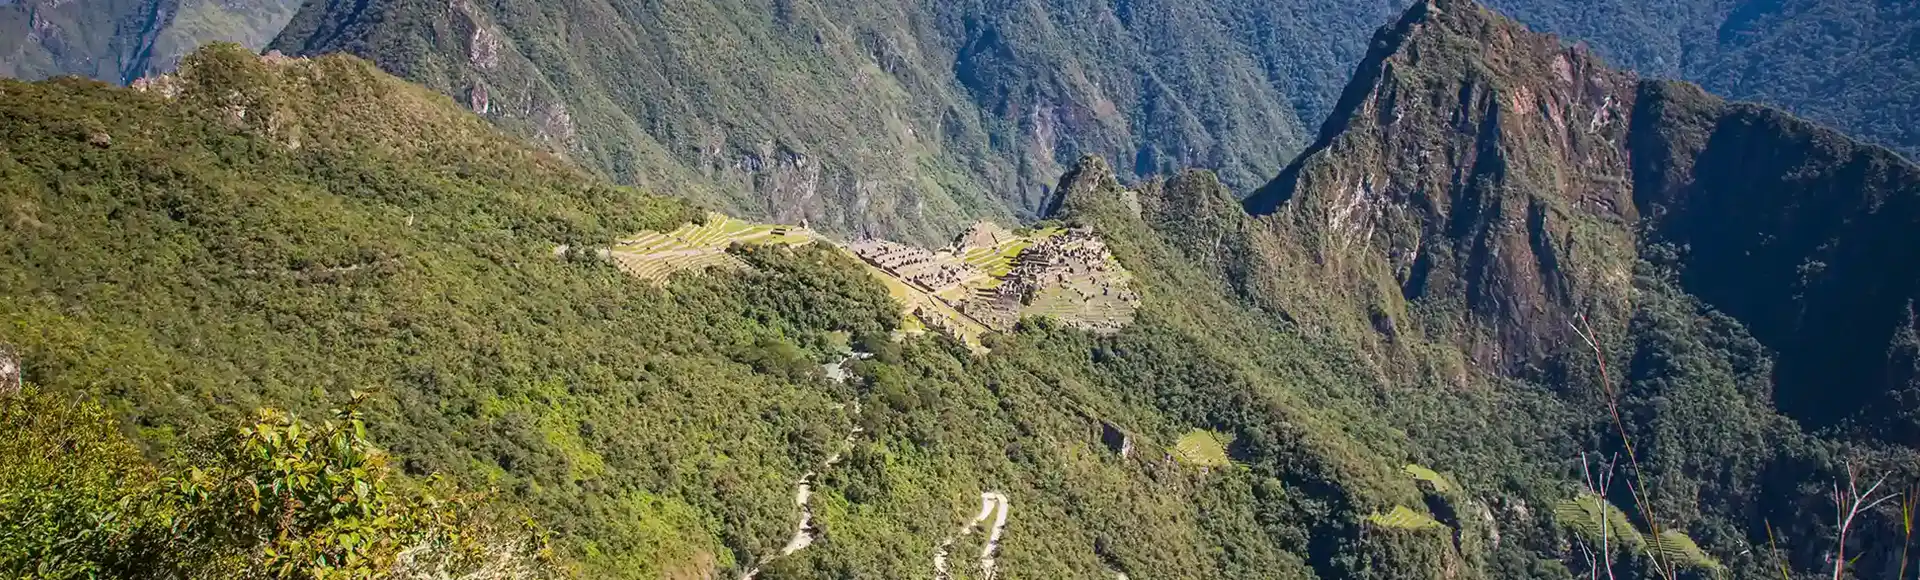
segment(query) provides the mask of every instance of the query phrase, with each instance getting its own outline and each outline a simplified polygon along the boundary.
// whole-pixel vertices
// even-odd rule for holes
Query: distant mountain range
[[[1507,579],[1895,576],[1912,562],[1899,501],[1864,511],[1842,538],[1831,504],[1839,489],[1920,484],[1920,166],[1810,119],[1607,64],[1608,54],[1649,70],[1775,46],[1752,35],[1842,13],[1806,5],[1624,6],[1519,13],[1572,28],[1611,18],[1620,40],[1573,45],[1469,0],[1427,0],[1393,16],[1369,4],[1294,13],[1270,4],[1033,1],[999,4],[369,1],[308,4],[267,49],[219,43],[128,89],[74,78],[0,85],[0,352],[17,352],[23,396],[1,399],[0,477],[0,575],[54,569],[70,577],[271,577],[263,562],[383,570],[456,534],[551,573],[596,578],[1070,578]],[[277,423],[261,407],[358,422],[319,425],[327,441],[289,451],[280,438],[226,427]],[[1038,222],[978,227],[944,254],[864,238],[941,239],[978,217]],[[438,517],[439,502],[395,499],[445,492],[478,518]],[[1313,24],[1332,14],[1357,32],[1327,48]],[[1887,58],[1885,87],[1913,79]]]
[[[642,7],[577,0],[531,4],[397,0],[312,2],[282,31],[296,5],[292,0],[150,0],[109,6],[32,0],[0,6],[1,74],[26,78],[75,73],[124,84],[152,71],[166,71],[184,50],[217,39],[304,56],[346,50],[453,97],[514,132],[547,143],[618,181],[665,190],[740,214],[931,242],[943,240],[977,218],[1031,217],[1064,167],[1083,153],[1115,159],[1124,178],[1186,167],[1210,167],[1235,191],[1250,191],[1312,141],[1313,124],[1329,113],[1345,75],[1363,54],[1366,32],[1401,8],[1398,2],[1080,2],[1068,0],[842,6],[805,0],[737,1]],[[1581,3],[1499,0],[1492,5],[1535,27],[1588,43],[1603,57],[1648,75],[1690,79],[1721,95],[1773,104],[1911,154],[1920,152],[1920,69],[1911,50],[1920,18],[1909,4],[1684,0]]]
[[[108,0],[99,2],[64,0],[0,0],[0,75],[33,80],[60,75],[79,75],[124,85],[151,73],[172,70],[182,56],[209,42],[235,42],[257,49],[278,34],[301,3],[296,0]]]

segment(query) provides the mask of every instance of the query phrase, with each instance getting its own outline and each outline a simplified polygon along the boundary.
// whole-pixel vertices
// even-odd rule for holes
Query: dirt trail
[[[936,549],[934,560],[935,580],[947,580],[952,577],[948,562],[948,552],[956,539],[968,535],[990,516],[994,516],[994,521],[989,532],[988,539],[981,551],[978,561],[985,580],[992,580],[995,570],[995,558],[1011,508],[1010,499],[1002,493],[989,491],[981,494],[981,511],[956,534],[943,541]]]
[[[740,577],[740,580],[754,580],[764,566],[780,558],[791,555],[810,546],[816,540],[816,531],[813,525],[814,514],[810,502],[813,492],[813,486],[817,477],[817,471],[807,471],[796,483],[795,502],[802,512],[791,540],[776,554],[764,557]],[[830,367],[828,377],[836,382],[843,381],[847,375],[844,366],[853,360],[872,356],[866,353],[856,353],[834,364],[824,366]],[[864,430],[856,425],[851,428],[843,441],[842,449],[851,449],[857,436]],[[820,469],[832,467],[843,459],[843,451],[836,451],[823,462]],[[852,414],[857,418],[862,411],[858,401],[852,403]],[[847,405],[835,405],[836,408],[845,409]]]

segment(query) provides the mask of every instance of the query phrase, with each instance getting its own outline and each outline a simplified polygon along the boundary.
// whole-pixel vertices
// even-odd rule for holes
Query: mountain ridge
[[[257,50],[277,35],[299,6],[296,0],[130,0],[84,4],[54,0],[24,0],[0,4],[0,76],[35,79],[74,74],[125,85],[147,75],[171,71],[181,58],[208,42],[236,42]]]
[[[504,107],[556,142],[580,107],[526,107],[495,77],[483,101],[398,79],[358,56],[258,57],[229,44],[197,53],[178,74],[124,89],[73,79],[0,85],[0,245],[0,341],[18,347],[24,381],[59,397],[101,401],[156,456],[259,406],[310,413],[369,386],[368,437],[386,442],[407,479],[441,474],[532,518],[551,533],[554,556],[587,577],[706,578],[929,577],[936,556],[986,550],[994,573],[1042,577],[1571,578],[1687,566],[1687,574],[1772,575],[1780,564],[1825,573],[1835,532],[1816,490],[1859,472],[1920,481],[1908,437],[1920,351],[1909,263],[1914,171],[1898,156],[1756,106],[1726,103],[1689,85],[1642,80],[1467,0],[1434,0],[1385,27],[1313,149],[1251,199],[1208,170],[1128,180],[1128,164],[1080,152],[1037,204],[1051,228],[1097,232],[1139,298],[1125,323],[1088,329],[1045,316],[1021,318],[973,345],[904,327],[900,304],[864,265],[823,245],[729,244],[729,233],[787,240],[779,227],[701,218],[695,203],[614,185],[575,162],[471,112]],[[1903,565],[1894,509],[1871,512],[1847,549],[1862,577]],[[461,42],[455,62],[529,66],[546,46],[501,36],[496,53],[480,28],[425,31]],[[1831,409],[1808,406],[1807,370],[1866,361],[1847,370],[1887,379],[1834,390]],[[1000,541],[954,531],[980,511],[984,492],[1017,509]],[[1639,551],[1580,558],[1596,527],[1645,535]],[[667,253],[715,258],[665,270],[619,261],[678,235]],[[1630,477],[1632,491],[1583,478],[1594,468]],[[971,558],[952,557],[957,578],[987,575]],[[1748,289],[1751,271],[1794,286]],[[1001,55],[1013,45],[982,40],[977,55]],[[797,520],[812,544],[789,552]],[[101,501],[80,522],[120,513]],[[1631,453],[1631,472],[1601,458]],[[1864,318],[1873,332],[1834,334]]]
[[[835,230],[937,243],[978,218],[1033,217],[1065,168],[1084,152],[1117,159],[1123,175],[1142,175],[1190,165],[1214,167],[1230,182],[1247,189],[1267,179],[1305,140],[1298,117],[1319,113],[1317,81],[1337,75],[1353,45],[1285,24],[1301,11],[1336,15],[1339,27],[1369,21],[1385,4],[1276,7],[1221,0],[1213,8],[1157,1],[1118,6],[1069,0],[854,7],[825,2],[721,2],[713,5],[625,9],[589,0],[543,5],[382,1],[369,3],[325,2],[309,5],[271,47],[295,55],[337,50],[353,52],[466,103],[523,135],[553,137],[551,111],[562,105],[580,140],[555,144],[619,181],[683,190],[746,216],[791,223],[804,220]]]

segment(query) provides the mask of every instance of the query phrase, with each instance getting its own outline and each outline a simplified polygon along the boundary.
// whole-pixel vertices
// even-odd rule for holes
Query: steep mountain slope
[[[1030,215],[1064,164],[1084,151],[1119,159],[1123,174],[1142,175],[1191,166],[1214,168],[1237,191],[1251,191],[1305,143],[1301,123],[1326,117],[1350,68],[1364,53],[1361,33],[1402,6],[1400,2],[1087,3],[1066,1],[860,5],[730,2],[624,11],[610,5],[412,4],[396,1],[318,3],[279,47],[302,55],[346,49],[463,100],[525,135],[544,135],[622,182],[654,185],[766,218],[812,219],[845,231],[904,232],[921,241],[939,240],[975,215]],[[1916,14],[1910,3],[1813,0],[1613,0],[1591,3],[1495,0],[1490,5],[1535,27],[1587,43],[1609,60],[1648,75],[1697,81],[1716,94],[1772,104],[1912,155],[1920,148],[1914,99]],[[265,45],[298,6],[290,0],[198,0],[86,5],[37,1],[0,4],[0,38],[16,39],[0,51],[0,74],[30,79],[69,72],[127,84],[150,70],[167,70],[181,53],[211,39]],[[857,208],[876,208],[888,218],[862,221]],[[906,180],[902,172],[941,176]],[[702,42],[660,41],[694,35]]]
[[[1381,33],[1315,145],[1242,205],[1254,218],[1235,216],[1210,203],[1142,204],[1172,214],[1157,221],[1176,231],[1216,232],[1186,250],[1279,316],[1350,332],[1390,375],[1467,385],[1481,371],[1553,387],[1570,410],[1595,418],[1589,451],[1627,453],[1626,439],[1639,442],[1635,473],[1658,517],[1727,554],[1764,540],[1764,524],[1807,520],[1790,506],[1806,504],[1801,486],[1846,477],[1836,464],[1850,460],[1908,476],[1913,440],[1914,220],[1920,218],[1920,169],[1893,153],[1763,106],[1726,102],[1689,85],[1644,80],[1608,68],[1583,47],[1570,48],[1468,1],[1437,1],[1421,4]],[[1785,533],[1792,561],[1814,568],[1807,544],[1832,546],[1831,530],[1794,523]],[[1849,550],[1870,552],[1862,578],[1900,564],[1898,534],[1884,534]],[[1757,576],[1767,563],[1736,557],[1729,565]],[[1595,354],[1611,363],[1613,374],[1595,376]]]
[[[749,0],[633,6],[596,0],[553,2],[311,2],[272,46],[291,55],[346,51],[454,97],[488,118],[548,142],[622,182],[707,192],[752,216],[926,242],[943,241],[977,217],[1032,216],[1067,163],[1086,153],[1119,159],[1128,175],[1188,166],[1216,167],[1231,184],[1248,189],[1263,181],[1305,142],[1299,119],[1323,114],[1329,90],[1363,49],[1356,41],[1392,8],[1389,2],[1087,2],[1075,0],[863,3]]]
[[[1865,409],[1892,387],[1885,355],[1916,288],[1902,240],[1920,199],[1920,169],[1884,149],[1859,145],[1828,129],[1755,105],[1729,104],[1689,86],[1637,79],[1611,70],[1580,48],[1569,49],[1470,4],[1440,3],[1416,9],[1393,30],[1385,31],[1314,148],[1246,202],[1247,209],[1307,235],[1306,247],[1325,261],[1353,254],[1377,257],[1404,299],[1421,306],[1423,324],[1440,332],[1495,333],[1468,341],[1477,360],[1514,367],[1544,362],[1547,347],[1571,342],[1565,322],[1581,312],[1599,320],[1620,319],[1630,306],[1632,262],[1663,244],[1680,250],[1673,265],[1684,289],[1743,322],[1763,343],[1781,353],[1779,395],[1784,410],[1820,426]]]
[[[100,400],[156,456],[166,457],[259,406],[316,415],[354,390],[371,390],[366,430],[411,478],[444,473],[550,531],[558,557],[583,577],[732,578],[759,564],[761,578],[933,577],[936,550],[977,555],[989,533],[954,537],[988,492],[1012,507],[993,559],[997,574],[1042,577],[1409,577],[1466,564],[1447,532],[1427,526],[1379,527],[1367,517],[1430,499],[1404,472],[1406,439],[1366,410],[1365,376],[1341,346],[1321,344],[1231,302],[1110,202],[1124,191],[1103,163],[1089,162],[1066,182],[1065,218],[1109,232],[1114,253],[1138,277],[1143,304],[1134,325],[1097,335],[1038,320],[988,339],[984,356],[941,336],[890,338],[900,310],[861,265],[818,246],[738,248],[733,255],[748,268],[682,273],[663,286],[626,274],[588,250],[643,230],[667,231],[696,216],[689,205],[601,182],[494,130],[444,97],[385,75],[357,58],[261,59],[228,45],[191,56],[178,74],[126,89],[72,79],[0,87],[0,339],[19,351],[25,380],[55,397]],[[812,545],[769,562],[794,536],[796,482],[811,477]],[[0,573],[13,574],[74,553],[14,550],[2,545]],[[1213,460],[1173,459],[1175,440],[1213,439]],[[21,513],[0,502],[4,530],[32,526]],[[954,577],[980,577],[979,560],[954,557]],[[1519,562],[1536,562],[1528,544],[1507,543]],[[94,484],[54,479],[36,487]]]
[[[182,56],[208,42],[236,42],[254,49],[263,46],[278,33],[299,6],[298,0],[117,0],[106,2],[75,2],[55,0],[28,0],[0,3],[0,76],[33,79],[64,75],[78,75],[126,85],[147,74],[171,70]]]
[[[1777,106],[1812,120],[1839,127],[1854,136],[1894,147],[1911,159],[1920,155],[1920,73],[1920,6],[1900,1],[1786,0],[1622,0],[1570,3],[1523,0],[1490,0],[1488,4],[1534,27],[1584,41],[1609,60],[1649,75],[1697,82],[1714,94]]]
[[[1435,334],[1459,335],[1474,360],[1516,371],[1542,361],[1549,350],[1572,339],[1565,324],[1578,311],[1609,321],[1623,316],[1633,257],[1632,223],[1636,218],[1628,176],[1627,134],[1636,81],[1578,49],[1564,48],[1555,37],[1533,33],[1470,2],[1417,4],[1396,26],[1382,30],[1314,147],[1244,203],[1253,214],[1273,214],[1316,258],[1380,286],[1379,291],[1424,307],[1409,314]]]
[[[1635,198],[1652,241],[1675,247],[1674,267],[1684,288],[1744,323],[1761,342],[1778,352],[1777,393],[1781,407],[1808,424],[1825,426],[1846,418],[1864,421],[1861,428],[1907,446],[1920,444],[1910,362],[1899,361],[1899,335],[1912,335],[1914,301],[1920,297],[1920,273],[1916,273],[1913,237],[1920,219],[1920,168],[1883,148],[1860,145],[1835,132],[1767,108],[1722,102],[1691,87],[1649,83],[1641,88],[1633,148]]]

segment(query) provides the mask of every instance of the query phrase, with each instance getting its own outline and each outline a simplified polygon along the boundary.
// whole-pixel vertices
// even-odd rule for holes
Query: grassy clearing
[[[1184,464],[1202,467],[1224,467],[1231,464],[1225,450],[1224,437],[1212,431],[1204,430],[1192,430],[1180,437],[1175,446],[1175,458]]]
[[[1435,491],[1442,493],[1449,493],[1458,488],[1450,482],[1450,480],[1443,475],[1429,468],[1416,464],[1409,464],[1403,467],[1403,471],[1416,479],[1432,485]]]
[[[1404,506],[1396,505],[1393,510],[1385,514],[1376,513],[1367,516],[1367,520],[1374,525],[1384,528],[1407,530],[1416,530],[1437,529],[1445,526],[1429,516]]]

